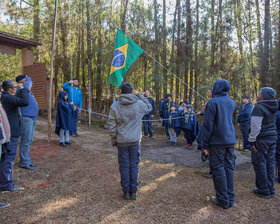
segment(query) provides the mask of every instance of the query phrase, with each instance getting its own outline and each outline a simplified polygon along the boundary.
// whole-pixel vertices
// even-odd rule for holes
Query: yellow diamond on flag
[[[125,67],[125,66],[127,55],[128,44],[125,44],[125,45],[116,49],[115,49],[113,58],[111,67],[110,74],[111,74],[116,71]]]

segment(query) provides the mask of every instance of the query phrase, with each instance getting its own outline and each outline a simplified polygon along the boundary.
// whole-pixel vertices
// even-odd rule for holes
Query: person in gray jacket
[[[140,161],[140,142],[142,134],[141,131],[141,127],[142,117],[152,110],[152,106],[148,100],[137,91],[133,87],[131,83],[125,82],[121,85],[120,95],[117,101],[111,105],[109,116],[107,123],[108,125],[112,143],[113,146],[118,149],[118,156],[119,168],[121,179],[121,183],[124,200],[136,200],[136,193],[138,190],[138,178],[139,170],[138,165]]]

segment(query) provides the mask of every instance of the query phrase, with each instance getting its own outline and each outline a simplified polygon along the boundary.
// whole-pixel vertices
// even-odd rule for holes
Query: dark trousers
[[[188,144],[193,145],[191,144],[195,141],[195,137],[192,131],[187,129],[183,129],[184,135],[185,139],[186,137],[187,143]]]
[[[118,147],[118,156],[119,168],[121,179],[121,184],[123,192],[137,192],[139,183],[138,180],[139,170],[138,165],[140,162],[140,146],[138,143],[138,145],[123,147]]]
[[[277,169],[278,173],[277,171],[277,177],[280,181],[280,142],[277,143],[275,158],[276,160]]]
[[[250,121],[246,121],[248,122],[241,122],[240,124],[240,128],[242,133],[243,139],[243,147],[244,149],[248,149],[251,150],[251,148],[250,144],[248,140],[250,131]]]
[[[227,208],[232,205],[235,199],[234,190],[234,171],[235,163],[234,146],[230,147],[218,146],[210,146],[209,153],[209,161],[213,177],[214,186],[217,198],[219,202],[222,207]]]
[[[77,134],[77,125],[79,117],[79,109],[76,109],[73,114],[73,121],[74,123],[73,128],[73,132],[69,133],[72,134]]]
[[[143,121],[144,135],[146,136],[150,135],[152,138],[153,136],[152,122],[152,118],[151,115],[146,115],[144,116],[143,117]]]
[[[201,126],[201,128],[199,130],[198,134],[196,138],[198,145],[198,149],[202,149],[203,148],[202,143],[202,128],[204,126]]]
[[[254,154],[253,150],[251,154],[252,156],[252,161],[256,177],[256,187],[259,191],[262,194],[266,196],[273,195],[275,194],[274,183],[274,177],[275,159],[276,145],[276,141],[272,141],[266,140],[258,141],[257,139],[256,146],[258,152]]]
[[[0,168],[0,189],[3,190],[11,190],[13,187],[13,169],[14,161],[16,157],[18,142],[19,137],[11,137],[10,142],[11,143],[6,144],[6,145],[3,152],[4,152],[4,154],[1,159]]]

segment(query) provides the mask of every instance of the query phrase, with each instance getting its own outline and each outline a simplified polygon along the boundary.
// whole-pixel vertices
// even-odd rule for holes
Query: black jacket
[[[2,92],[1,103],[7,114],[9,122],[11,129],[11,137],[16,137],[20,136],[20,110],[19,106],[20,107],[28,106],[29,103],[28,98],[28,89],[24,88],[19,90],[16,96],[12,95],[7,92],[6,91]]]
[[[273,140],[273,141],[277,139],[276,122],[276,113],[278,109],[278,104],[276,100],[263,100],[265,101],[260,101],[256,103],[254,108],[252,112],[251,126],[251,130],[249,138],[249,143],[250,141],[252,145],[255,144],[256,139],[257,140]]]
[[[209,150],[209,146],[215,145],[230,146],[234,145],[236,141],[235,136],[235,132],[233,124],[233,113],[236,111],[237,107],[236,103],[228,96],[230,89],[230,85],[228,81],[219,79],[214,83],[213,94],[213,98],[209,100],[206,106],[204,119],[203,123],[202,136],[203,147]]]

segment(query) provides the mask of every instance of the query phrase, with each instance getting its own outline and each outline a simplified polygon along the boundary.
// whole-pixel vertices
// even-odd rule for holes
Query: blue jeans
[[[11,137],[10,142],[9,142],[6,147],[5,145],[6,149],[3,149],[3,153],[4,152],[2,159],[1,157],[0,170],[0,189],[3,190],[9,190],[13,189],[13,169],[14,161],[16,157],[18,142],[19,137]]]
[[[69,130],[60,129],[59,135],[60,139],[60,143],[63,143],[71,141],[69,139]]]
[[[141,158],[140,151],[140,146],[138,143],[138,145],[123,147],[118,147],[118,156],[119,168],[121,179],[121,184],[123,192],[137,192],[139,183],[138,180],[139,170],[138,165],[140,162],[140,156]]]
[[[36,118],[22,117],[21,118],[21,133],[22,133],[19,151],[20,157],[20,161],[19,165],[23,167],[29,167],[32,162],[31,159],[30,154],[30,150],[31,146],[34,136],[36,122]]]
[[[276,145],[276,141],[271,141],[267,140],[259,141],[257,139],[256,145],[256,149],[259,151],[256,153],[252,152],[251,154],[252,158],[252,161],[256,177],[256,187],[259,191],[262,194],[267,196],[276,194],[275,193],[274,184],[274,177],[275,159]]]
[[[248,149],[251,150],[251,147],[249,141],[248,141],[250,129],[250,121],[246,121],[248,122],[241,122],[240,124],[240,128],[242,133],[243,139],[243,147],[244,149]]]
[[[143,121],[144,135],[146,136],[151,135],[149,136],[153,137],[152,120],[152,117],[149,115],[144,115],[142,119],[146,121]]]
[[[234,190],[234,171],[235,163],[234,146],[230,147],[218,146],[210,146],[209,153],[209,161],[213,177],[214,186],[217,198],[219,203],[222,207],[227,208],[232,205],[235,199]]]
[[[79,109],[77,108],[73,113],[73,121],[74,123],[73,128],[73,132],[70,133],[72,134],[77,134],[77,125],[79,117]]]

